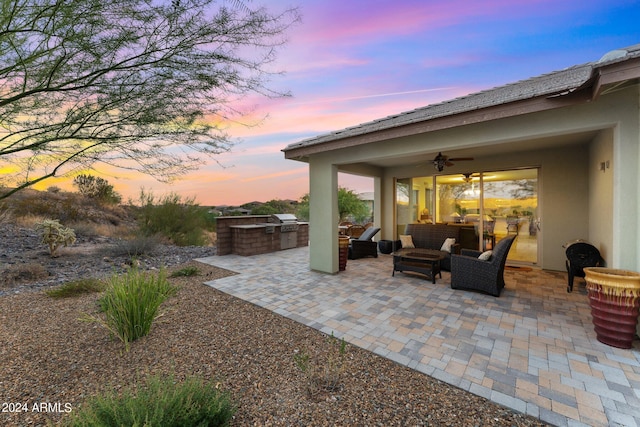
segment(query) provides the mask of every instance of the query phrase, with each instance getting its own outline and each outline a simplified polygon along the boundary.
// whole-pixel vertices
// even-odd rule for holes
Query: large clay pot
[[[599,267],[584,267],[585,278],[594,326],[598,341],[615,347],[628,349],[632,347],[632,343],[636,335],[636,328],[640,311],[640,273],[624,270]]]
[[[349,237],[339,236],[339,271],[345,271],[348,257],[349,241]]]

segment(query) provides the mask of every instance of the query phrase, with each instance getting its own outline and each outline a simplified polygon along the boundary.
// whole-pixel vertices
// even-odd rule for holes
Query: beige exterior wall
[[[613,137],[613,159],[610,166],[613,174],[613,228],[612,255],[609,260],[611,267],[640,271],[640,85],[619,91],[602,105],[602,109],[616,112],[618,120]]]
[[[420,154],[461,149],[482,148],[484,155],[476,155],[472,166],[466,161],[446,169],[447,174],[536,167],[540,169],[539,207],[542,226],[539,238],[540,253],[539,264],[544,269],[564,270],[565,255],[562,243],[582,237],[601,249],[610,267],[640,270],[640,88],[636,85],[600,97],[595,101],[568,107],[371,143],[364,146],[349,147],[310,156],[311,200],[311,267],[320,271],[337,272],[337,238],[334,231],[337,220],[336,169],[380,178],[375,193],[379,212],[375,220],[382,228],[380,239],[392,239],[394,235],[394,179],[428,175],[434,168],[427,162],[422,170],[410,161]],[[366,166],[367,162],[383,158],[407,158],[407,165],[390,168]],[[576,140],[573,136],[595,131],[596,138]],[[602,173],[598,164],[610,157],[610,168]],[[542,145],[536,149],[538,140]]]
[[[539,265],[546,269],[564,270],[565,255],[562,246],[565,242],[580,238],[587,239],[589,235],[589,210],[588,159],[589,153],[587,144],[502,155],[498,153],[491,157],[474,160],[473,170],[483,171],[515,169],[520,167],[539,168],[539,202],[538,215],[542,220],[541,230],[538,234],[538,241],[540,248],[540,256]],[[403,168],[397,168],[389,172],[398,174],[397,178],[403,178],[407,171]],[[392,215],[393,206],[389,206],[386,215]],[[452,167],[446,173],[460,173]],[[392,177],[388,177],[388,184],[391,185],[393,181]]]
[[[613,182],[613,129],[602,133],[590,144],[589,167],[589,230],[588,234],[590,242],[596,246],[607,263],[612,265],[613,243]],[[602,164],[605,169],[600,169]]]

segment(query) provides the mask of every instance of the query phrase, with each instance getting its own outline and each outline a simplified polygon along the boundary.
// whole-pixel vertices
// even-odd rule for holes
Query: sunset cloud
[[[281,150],[289,144],[311,137],[541,74],[598,59],[608,51],[640,42],[637,26],[640,16],[637,1],[623,0],[600,1],[492,0],[473,2],[466,0],[408,0],[400,2],[387,0],[320,1],[300,0],[302,22],[294,27],[276,62],[269,67],[286,74],[272,76],[270,86],[277,91],[290,92],[292,97],[281,98],[249,97],[233,106],[246,114],[232,122],[216,122],[231,135],[236,143],[230,152],[209,159],[201,170],[192,172],[171,185],[161,184],[148,177],[105,169],[106,177],[125,195],[137,195],[142,186],[162,194],[171,191],[194,197],[203,205],[240,204],[255,200],[298,199],[308,191],[308,168],[306,164],[285,159]],[[340,174],[339,183],[358,191],[366,191],[372,180]],[[281,9],[290,5],[291,0],[271,0],[263,3],[268,8]]]

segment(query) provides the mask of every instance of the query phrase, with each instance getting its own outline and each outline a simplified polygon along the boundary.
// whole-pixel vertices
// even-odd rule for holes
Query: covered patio
[[[527,79],[322,134],[290,144],[283,149],[285,158],[309,164],[310,269],[333,274],[338,271],[338,173],[365,176],[373,181],[373,223],[382,229],[378,238],[395,241],[404,231],[406,225],[420,222],[453,223],[453,214],[473,214],[496,221],[512,214],[535,227],[537,257],[527,262],[547,270],[564,271],[564,244],[575,239],[585,239],[598,248],[610,268],[640,270],[640,186],[640,48],[640,44],[605,53],[600,59]],[[498,177],[503,173],[513,174],[523,170],[535,171],[529,178],[536,202],[518,207],[492,203],[507,198],[504,191],[492,195],[488,188],[493,178],[502,183],[518,181],[515,177]],[[449,197],[445,189],[452,189],[451,180],[464,178],[478,193],[471,211],[462,205],[462,197]]]
[[[249,257],[235,255],[207,257],[198,261],[242,273],[206,283],[216,289],[268,309],[325,333],[334,335],[369,351],[520,412],[535,416],[548,423],[560,426],[604,426],[611,425],[640,426],[640,343],[636,340],[632,350],[617,349],[598,342],[593,329],[584,283],[578,278],[572,294],[566,291],[567,273],[525,268],[505,270],[506,287],[499,298],[450,288],[448,271],[434,284],[420,276],[400,273],[391,277],[392,263],[390,255],[348,261],[347,270],[333,276],[309,270],[309,247],[304,247]]]

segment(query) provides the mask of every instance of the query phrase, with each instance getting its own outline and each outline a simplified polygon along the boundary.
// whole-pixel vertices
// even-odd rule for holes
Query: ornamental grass
[[[179,383],[172,377],[152,376],[135,393],[133,387],[125,388],[120,394],[114,391],[91,398],[63,422],[63,426],[76,427],[163,426],[172,427],[209,426],[228,426],[236,410],[228,394],[219,390],[217,385],[202,380],[196,377],[190,377]]]
[[[104,319],[99,319],[91,316],[90,320],[96,321],[106,327],[110,332],[124,343],[128,351],[130,343],[141,337],[148,335],[154,321],[159,315],[159,308],[164,301],[177,292],[177,288],[168,282],[166,273],[163,268],[156,274],[142,272],[136,269],[132,269],[123,275],[113,275],[108,281],[108,286],[104,294],[98,301],[100,307],[104,315]]]

